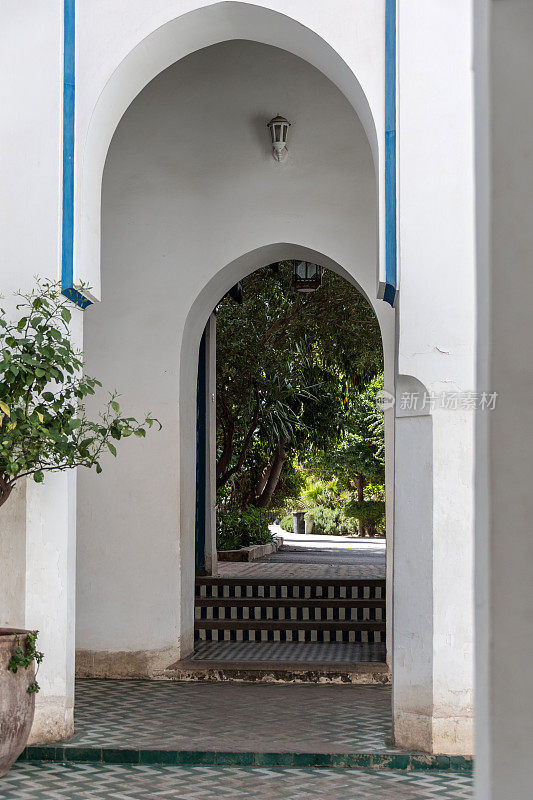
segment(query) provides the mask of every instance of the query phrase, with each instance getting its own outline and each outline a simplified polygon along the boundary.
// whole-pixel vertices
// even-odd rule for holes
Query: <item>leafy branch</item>
[[[107,403],[96,419],[88,418],[83,401],[101,387],[100,381],[84,374],[82,353],[72,345],[70,333],[72,303],[61,292],[60,284],[46,279],[36,279],[36,285],[31,292],[16,292],[18,319],[13,320],[0,307],[0,506],[5,503],[17,481],[31,475],[36,483],[43,482],[46,471],[60,471],[77,467],[95,468],[97,473],[102,472],[101,459],[105,451],[117,456],[116,442],[132,435],[142,438],[153,424],[162,425],[148,413],[142,421],[122,415],[117,392],[110,392]]]
[[[19,635],[15,634],[16,641],[17,645],[14,653],[11,657],[8,663],[8,670],[16,674],[19,668],[28,669],[35,661],[37,665],[35,676],[36,677],[41,663],[45,655],[36,649],[36,644],[39,631],[35,630],[24,635],[26,640],[23,649]],[[27,688],[27,693],[37,693],[41,688],[35,679]]]

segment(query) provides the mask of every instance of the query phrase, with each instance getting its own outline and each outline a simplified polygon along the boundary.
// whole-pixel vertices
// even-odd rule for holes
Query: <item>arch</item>
[[[340,54],[318,33],[294,19],[278,11],[236,0],[221,0],[210,5],[197,8],[174,18],[153,31],[139,42],[120,63],[104,86],[92,111],[85,136],[79,131],[78,151],[81,155],[77,170],[74,246],[75,282],[83,281],[91,287],[90,300],[100,300],[100,206],[103,169],[111,139],[122,116],[132,101],[149,82],[167,67],[195,51],[223,41],[245,39],[276,46],[302,58],[317,68],[337,86],[353,107],[362,124],[371,147],[378,190],[379,230],[378,265],[378,282],[382,291],[385,278],[385,172],[383,155],[384,125],[377,125],[367,96],[358,77]]]
[[[192,649],[194,620],[194,586],[195,570],[194,563],[195,515],[195,470],[190,453],[196,453],[196,390],[198,355],[201,337],[210,314],[220,300],[236,282],[270,263],[292,259],[301,259],[318,263],[342,276],[363,295],[375,312],[380,326],[384,360],[385,386],[390,391],[393,387],[394,351],[394,317],[389,308],[378,301],[371,299],[354,276],[337,262],[324,253],[300,244],[278,242],[261,246],[242,255],[219,269],[203,287],[191,303],[185,321],[182,334],[179,363],[179,474],[181,563],[180,604],[182,611],[182,630],[181,637],[183,645]],[[387,527],[392,539],[393,463],[393,412],[391,408],[386,416],[385,442],[386,466]],[[387,650],[389,650],[391,638],[391,622],[389,618],[387,633]],[[387,603],[391,601],[392,587],[389,583]]]
[[[374,166],[367,136],[350,103],[325,76],[303,59],[271,46],[240,40],[202,49],[163,71],[135,100],[116,131],[104,170],[102,206],[104,301],[87,312],[84,335],[87,370],[119,389],[131,414],[143,414],[148,409],[163,422],[163,432],[147,437],[139,460],[133,442],[125,442],[118,460],[107,464],[105,483],[89,472],[78,476],[78,657],[92,675],[131,667],[130,675],[146,676],[192,650],[193,595],[187,588],[193,578],[194,504],[193,478],[196,447],[189,449],[187,437],[194,431],[198,343],[209,313],[236,279],[266,263],[292,255],[318,261],[357,282],[378,313],[392,373],[395,312],[375,297],[377,197]],[[285,171],[272,161],[266,142],[263,152],[251,125],[239,146],[221,158],[217,146],[226,131],[224,114],[229,106],[237,120],[258,119],[265,101],[272,106],[285,75],[284,91],[303,126],[297,129],[306,150],[295,149]],[[202,130],[201,106],[210,100],[216,114],[212,125]],[[331,113],[337,121],[326,152],[321,144]],[[326,116],[311,127],[317,97]],[[187,127],[181,125],[181,108],[192,107]],[[138,590],[126,608],[124,600],[134,582]],[[119,574],[112,566],[128,552]],[[249,62],[255,65],[251,76],[241,70]],[[112,663],[114,652],[129,654]],[[263,188],[254,203],[258,180]],[[188,342],[181,347],[185,324]],[[312,193],[318,180],[321,192]]]

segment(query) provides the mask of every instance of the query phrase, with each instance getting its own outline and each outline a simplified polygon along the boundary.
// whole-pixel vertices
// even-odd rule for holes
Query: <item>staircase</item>
[[[195,616],[195,641],[270,642],[364,643],[385,643],[385,580],[375,579],[253,578],[199,577],[196,581]]]

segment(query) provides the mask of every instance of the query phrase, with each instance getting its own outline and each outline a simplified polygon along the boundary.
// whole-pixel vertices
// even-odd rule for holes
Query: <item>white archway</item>
[[[174,62],[179,51],[178,44],[183,45],[180,36],[179,18],[158,29],[143,39],[144,44],[133,49],[113,74],[94,109],[79,174],[81,201],[78,205],[77,252],[80,269],[88,271],[79,276],[87,279],[95,288],[99,286],[99,213],[101,175],[109,141],[121,115],[136,93],[167,64]],[[445,706],[453,690],[448,690],[446,672],[440,682],[444,689],[439,696],[434,690],[434,662],[438,660],[435,655],[434,609],[431,603],[433,584],[424,584],[423,603],[426,614],[413,619],[415,606],[418,598],[418,586],[411,582],[404,593],[401,609],[403,623],[399,634],[396,638],[399,661],[404,663],[403,673],[397,672],[401,677],[397,687],[406,691],[396,691],[395,696],[399,701],[397,721],[404,721],[403,742],[413,742],[412,747],[431,749],[437,740],[432,732],[435,726],[434,717],[438,717],[438,724],[443,730],[448,723],[447,713],[439,718],[440,708]],[[316,34],[309,35],[308,30],[293,20],[286,21],[283,15],[251,4],[229,3],[225,4],[214,4],[199,10],[198,14],[212,14],[217,36],[235,41],[243,37],[257,41],[265,37],[279,46],[287,32],[294,33],[295,41],[299,42],[302,34],[305,40],[302,46],[310,47],[316,45],[316,49],[306,61],[316,64],[316,54],[326,52],[328,57],[322,73],[332,76],[330,47],[316,41]],[[245,253],[250,253],[273,242],[284,241],[282,222],[279,218],[264,226],[268,231],[256,226],[254,230],[248,229],[238,242],[227,243],[221,231],[225,218],[211,209],[211,220],[217,223],[217,237],[212,236],[213,241],[223,251],[222,255],[211,251],[206,254],[211,260],[206,270],[186,277],[185,290],[190,291],[195,298],[200,295],[211,280],[212,272],[220,272],[219,264],[233,264]],[[176,560],[168,565],[175,577],[173,588],[183,599],[180,609],[183,615],[183,627],[176,613],[168,630],[168,644],[164,647],[154,647],[150,655],[143,650],[137,650],[139,674],[148,674],[159,665],[163,665],[173,651],[184,654],[191,647],[192,629],[187,627],[187,620],[192,620],[192,610],[188,608],[186,598],[192,596],[185,588],[188,579],[187,573],[180,570],[185,576],[183,583],[177,576],[179,560],[182,554],[188,557],[185,549],[189,549],[192,559],[192,548],[186,548],[180,553],[179,543],[175,543],[172,557]],[[342,226],[332,226],[326,237],[309,216],[306,226],[291,230],[291,240],[318,253],[327,253],[336,263],[345,265],[346,270],[355,278],[359,273],[354,257],[358,242],[338,239],[341,227],[343,237],[353,223],[353,218],[343,220]],[[403,526],[402,552],[406,564],[412,548],[414,520],[421,524],[415,531],[428,545],[424,554],[424,575],[433,574],[425,567],[426,563],[431,566],[435,557],[432,539],[435,530],[434,517],[417,518],[420,493],[415,491],[401,511]],[[196,351],[196,344],[184,351],[180,343],[184,306],[182,302],[180,309],[178,331],[176,338],[177,350],[186,358],[186,363],[179,366],[178,384],[190,385],[195,376],[195,359],[191,360],[188,354]],[[461,731],[462,725],[467,731],[470,724],[467,705],[461,701],[453,705],[452,711],[457,710],[457,725],[460,732],[450,740],[439,733],[440,741],[450,742],[449,748],[464,748]],[[382,187],[379,124],[376,124],[370,138],[366,132],[366,146],[374,144],[372,194],[375,199],[377,163],[378,189]],[[417,420],[407,419],[401,422],[407,434],[400,443],[406,466],[410,463],[413,439],[410,433],[420,424]],[[180,452],[180,431],[185,439],[190,433],[189,426],[182,430],[181,416],[179,420],[173,418],[168,429],[175,445],[173,453],[187,452],[185,447]],[[376,257],[371,264],[372,278],[369,271],[361,282],[368,296],[372,295],[375,282]],[[413,338],[412,347],[413,355],[417,356],[420,347],[426,350],[425,331],[418,330]],[[382,207],[383,193],[378,190],[378,199],[372,200],[375,217],[379,217],[379,242],[382,238],[383,214],[376,213]],[[181,468],[181,499],[186,504],[191,500],[188,496],[190,488]],[[357,99],[350,98],[350,91],[358,96],[358,83],[343,88],[344,96],[349,99],[352,109],[357,105]],[[180,414],[186,419],[192,419],[187,405],[192,398],[180,397]],[[139,293],[131,302],[139,303],[137,317],[140,322],[143,318],[142,289],[138,285]],[[280,40],[271,34],[271,26],[265,23],[274,20],[284,32]],[[192,541],[187,526],[193,521],[188,516],[181,531],[184,543]],[[178,494],[173,486],[169,486],[169,497],[175,513],[178,503]],[[197,35],[204,37],[205,30],[202,24],[201,30],[188,30],[188,47]],[[394,313],[380,304],[379,316],[388,313],[391,332],[394,325]],[[347,63],[341,60],[339,67],[339,54],[334,52],[333,61],[346,77]],[[253,27],[264,21],[266,26],[258,33],[240,24],[245,22]],[[339,212],[339,207],[331,207],[327,219],[333,223]],[[457,683],[468,687],[468,662],[465,669],[466,678],[461,675]],[[409,637],[416,635],[419,645],[412,649]],[[339,87],[343,76],[335,75],[334,83]],[[145,345],[137,334],[137,342],[142,352]],[[205,38],[197,39],[197,45],[205,47]],[[287,51],[294,52],[294,43],[290,41]],[[227,281],[234,282],[234,277],[228,272]],[[110,650],[109,640],[102,645]],[[363,120],[366,112],[363,106],[361,113]],[[229,19],[234,10],[236,15],[235,19]],[[175,397],[182,389],[176,389],[176,394],[168,397]],[[389,572],[389,586],[393,583]],[[176,637],[180,637],[178,644],[174,644]],[[383,255],[383,248],[380,248],[380,259]],[[171,463],[170,456],[164,468]],[[118,663],[115,654],[113,658],[114,663]],[[182,503],[178,510],[181,517]],[[463,718],[463,706],[467,710]],[[185,318],[190,316],[187,308]],[[131,647],[143,645],[138,642]],[[232,35],[228,35],[227,24]],[[228,18],[226,11],[232,12]],[[107,342],[102,342],[102,346],[107,346]],[[423,437],[427,440],[427,430]],[[172,461],[171,472],[175,468]],[[422,696],[422,706],[418,703]],[[377,141],[377,160],[375,149]],[[220,292],[214,301],[220,298]]]
[[[122,60],[101,90],[94,107],[81,109],[77,135],[78,160],[75,197],[74,281],[87,283],[91,288],[88,296],[100,300],[100,227],[102,174],[110,142],[121,117],[134,99],[150,81],[168,67],[191,53],[223,41],[248,40],[275,46],[301,57],[317,68],[335,84],[349,101],[362,124],[371,147],[378,190],[378,251],[376,285],[384,283],[385,268],[384,165],[383,151],[384,123],[381,98],[374,98],[373,109],[358,76],[344,58],[320,35],[294,18],[262,5],[233,0],[220,0],[198,7],[168,21],[143,38]],[[359,57],[368,72],[368,53],[365,49]],[[368,23],[368,9],[361,7],[361,24]],[[88,121],[83,129],[83,118]]]
[[[351,105],[332,83],[306,61],[277,48],[243,40],[221,43],[194,53],[165,70],[136,98],[120,123],[110,147],[103,182],[103,299],[85,312],[85,348],[87,369],[124,393],[124,406],[139,414],[149,408],[164,423],[164,430],[143,442],[142,464],[127,442],[117,460],[105,466],[106,480],[96,482],[91,474],[79,475],[78,643],[80,664],[90,665],[84,673],[103,674],[118,667],[122,674],[150,674],[190,652],[193,642],[192,607],[194,491],[194,420],[198,342],[210,312],[233,283],[265,262],[306,253],[357,282],[368,299],[374,297],[377,229],[377,189],[374,163],[367,136]],[[294,155],[282,169],[272,160],[264,123],[265,109],[277,103],[282,84],[285,98],[295,116]],[[372,303],[380,320],[387,343],[388,386],[393,386],[394,310],[375,298]],[[222,152],[228,110],[241,131],[239,146]],[[126,549],[125,568],[110,581],[104,577]],[[121,601],[135,583],[138,590],[127,609]],[[189,109],[186,126],[181,123],[182,109]],[[314,119],[317,105],[323,109],[323,119]],[[203,124],[203,109],[209,109],[207,126]]]
[[[268,264],[289,259],[300,259],[318,263],[342,276],[364,296],[376,314],[381,329],[386,391],[394,392],[394,316],[386,305],[379,301],[372,300],[350,272],[326,254],[300,244],[280,242],[264,245],[244,254],[218,270],[202,289],[192,303],[184,324],[181,346],[179,388],[180,428],[180,521],[181,541],[188,544],[182,551],[182,580],[180,586],[181,607],[183,611],[182,624],[182,637],[192,644],[194,627],[194,568],[195,472],[190,457],[196,450],[196,387],[199,344],[208,318],[220,300],[236,282]],[[392,557],[394,478],[394,421],[393,410],[386,411],[385,429],[387,537],[388,555],[387,607],[392,610]],[[387,649],[389,653],[392,640],[392,613],[387,616]]]

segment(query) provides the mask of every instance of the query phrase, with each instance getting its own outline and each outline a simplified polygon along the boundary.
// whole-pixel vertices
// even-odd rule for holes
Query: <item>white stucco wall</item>
[[[215,0],[156,0],[148,5],[142,0],[122,0],[111,7],[105,0],[81,0],[78,4],[78,63],[76,133],[79,151],[76,186],[75,276],[89,282],[95,296],[99,297],[100,189],[103,166],[110,141],[119,120],[130,103],[151,79],[181,58],[211,44],[228,40],[243,39],[274,45],[304,58],[318,68],[342,90],[361,119],[372,148],[379,187],[380,220],[379,227],[379,279],[384,280],[384,169],[383,146],[384,138],[385,0],[333,0],[326,11],[322,6],[302,0],[261,0],[226,2]]]
[[[234,280],[268,260],[305,254],[356,279],[370,298],[376,297],[376,277],[383,272],[384,1],[380,0],[334,0],[326,6],[304,0],[213,2],[209,0],[117,0],[79,0],[77,5],[75,273],[100,293],[100,202],[102,173],[108,146],[121,115],[146,84],[169,65],[201,47],[225,40],[248,39],[284,48],[314,64],[322,74],[282,51],[244,71],[236,53],[261,44],[240,45],[214,72],[206,66],[191,71],[185,60],[157,79],[129,110],[110,150],[103,195],[102,304],[85,313],[89,367],[123,392],[125,402],[138,415],[150,408],[166,425],[146,442],[125,442],[117,462],[110,462],[100,483],[85,475],[80,479],[83,540],[79,555],[82,599],[96,598],[93,621],[81,610],[78,645],[90,653],[127,649],[155,668],[192,645],[192,548],[180,552],[180,541],[190,541],[193,476],[195,348],[209,311]],[[400,302],[396,329],[398,389],[414,380],[429,389],[474,389],[474,281],[471,3],[463,0],[398,0],[398,169]],[[429,427],[417,419],[402,419],[396,454],[408,464],[418,441],[421,453],[433,452],[431,515],[426,515],[427,493],[415,483],[396,509],[395,561],[405,568],[421,537],[426,544],[413,564],[415,574],[433,574],[433,584],[394,581],[395,721],[410,720],[397,742],[432,749],[470,749],[472,668],[472,419],[434,414]],[[33,273],[59,275],[61,160],[61,7],[31,4],[31,15],[10,3],[2,88],[7,129],[0,155],[2,186],[2,290],[30,282]],[[28,502],[25,546],[53,548],[27,565],[47,564],[47,584],[25,573],[27,625],[43,628],[47,655],[41,699],[58,695],[57,675],[64,674],[58,727],[70,713],[73,582],[67,574],[74,543],[72,479],[61,475],[62,490],[51,480],[41,487],[40,513]],[[279,110],[291,119],[291,160],[281,168],[269,156],[264,121]],[[393,312],[383,303],[376,304],[386,343],[386,375],[392,376]],[[36,599],[49,594],[60,623],[52,629]],[[413,611],[418,606],[431,611],[420,626]],[[23,553],[14,538],[7,543],[7,552]],[[414,529],[413,518],[426,520],[426,528]],[[397,469],[396,494],[404,488]],[[451,740],[443,730],[453,720]],[[189,69],[189,84],[178,77]]]
[[[87,369],[123,393],[124,405],[138,415],[149,408],[163,423],[164,429],[142,441],[124,441],[117,461],[106,459],[104,481],[89,473],[79,474],[78,624],[77,646],[80,651],[150,651],[155,663],[191,649],[193,620],[194,430],[196,347],[208,314],[223,294],[239,277],[272,260],[297,254],[296,244],[320,253],[324,264],[341,265],[372,298],[375,291],[377,200],[371,150],[360,123],[346,99],[323,75],[304,61],[284,51],[251,42],[229,42],[198,52],[168,69],[137,98],[123,118],[111,145],[104,175],[102,201],[102,302],[85,313],[85,346]],[[266,121],[279,110],[291,120],[288,162],[280,166],[272,160]],[[392,365],[394,311],[376,300],[389,360]],[[266,245],[282,243],[270,251],[235,260]],[[180,497],[178,466],[180,446],[183,460]],[[188,316],[186,333],[193,346],[181,346]]]
[[[0,288],[4,307],[13,307],[11,294],[14,290],[31,288],[36,274],[57,280],[60,275],[60,259],[62,87],[62,4],[31,2],[25,5],[2,1],[0,8],[2,35],[0,80],[1,114],[0,181]],[[6,606],[2,605],[2,623],[40,630],[39,645],[46,655],[39,673],[40,692],[36,698],[36,715],[32,735],[33,740],[56,739],[71,734],[73,729],[73,682],[74,572],[71,558],[75,545],[75,527],[72,513],[74,481],[65,474],[50,477],[41,487],[29,482],[27,493],[23,488],[10,498],[8,507],[0,509],[1,553],[14,559],[3,563],[10,578],[3,588],[7,593]],[[81,344],[81,325],[75,326],[75,340]]]

